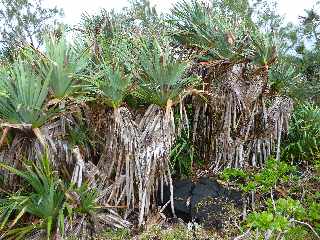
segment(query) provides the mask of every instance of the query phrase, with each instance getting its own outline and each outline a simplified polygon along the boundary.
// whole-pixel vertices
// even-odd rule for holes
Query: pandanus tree
[[[18,166],[21,164],[20,159],[23,155],[33,159],[41,153],[45,144],[45,138],[40,129],[46,122],[51,119],[56,111],[53,107],[46,106],[49,88],[49,78],[43,79],[39,77],[31,65],[21,58],[19,58],[12,66],[2,69],[1,74],[0,89],[1,93],[0,100],[0,106],[1,127],[3,128],[1,140],[1,146],[3,149],[3,161],[9,161],[14,166]],[[8,134],[14,137],[8,138]]]
[[[77,126],[82,118],[81,114],[78,116],[77,112],[81,112],[81,106],[75,104],[75,98],[80,95],[83,76],[89,63],[88,50],[81,44],[74,45],[68,42],[66,38],[66,34],[62,31],[48,35],[45,42],[45,49],[43,53],[38,53],[39,62],[36,66],[40,76],[49,79],[49,100],[48,105],[55,106],[61,114],[54,122],[46,126],[44,130],[47,134],[48,138],[47,142],[55,159],[55,164],[64,168],[65,175],[68,175],[74,166],[72,155],[77,156],[71,148],[71,145],[68,141],[68,135],[67,130],[71,130]],[[83,167],[83,163],[81,159],[77,158],[78,172],[74,178],[81,178],[81,172]],[[88,153],[87,148],[82,151]],[[74,149],[76,152],[76,145]]]
[[[79,88],[81,76],[89,62],[88,61],[88,51],[85,49],[77,48],[68,42],[66,38],[66,34],[62,32],[63,33],[50,34],[47,38],[45,44],[45,53],[43,63],[40,67],[44,76],[50,78],[49,85],[53,103],[58,103],[60,109],[64,110],[67,100],[71,97],[73,97]],[[61,116],[61,127],[64,134],[65,134],[65,118]]]
[[[156,192],[160,189],[160,198],[163,198],[163,188],[164,184],[170,186],[172,211],[174,212],[172,190],[173,192],[172,180],[169,163],[170,154],[171,148],[175,140],[176,130],[173,112],[173,107],[180,102],[180,97],[186,93],[186,89],[192,85],[194,78],[188,77],[183,77],[188,66],[186,63],[177,61],[170,53],[169,47],[165,41],[161,43],[155,39],[150,41],[146,39],[141,39],[139,47],[139,66],[138,79],[139,83],[136,92],[137,96],[150,104],[139,124],[139,128],[141,132],[141,140],[139,148],[138,168],[139,186],[139,198],[140,206],[139,223],[142,224],[145,216],[147,215]]]
[[[225,167],[244,167],[248,165],[262,166],[269,155],[275,153],[279,156],[281,133],[284,129],[282,124],[287,123],[291,107],[291,101],[280,96],[271,99],[269,88],[269,72],[277,58],[274,37],[262,32],[252,19],[252,13],[246,1],[213,1],[207,4],[196,1],[189,3],[182,1],[173,8],[169,21],[173,28],[172,34],[182,49],[186,49],[193,54],[189,55],[194,62],[192,70],[202,76],[204,84],[203,88],[207,91],[208,101],[204,102],[196,96],[192,100],[194,113],[192,122],[193,122],[192,139],[197,146],[202,156],[211,166],[212,171],[216,172]],[[269,108],[265,105],[267,100],[272,102]]]
[[[1,140],[2,145],[7,139],[7,135],[10,129],[15,129],[13,132],[14,136],[13,141],[6,142],[9,143],[3,151],[6,157],[6,161],[19,161],[24,157],[30,159],[34,159],[43,154],[45,149],[51,153],[50,157],[54,162],[56,166],[60,164],[68,171],[67,165],[73,165],[69,144],[63,138],[66,133],[65,126],[67,121],[69,127],[76,124],[70,113],[68,119],[64,114],[65,110],[65,102],[73,96],[78,86],[80,77],[79,77],[88,61],[85,51],[78,52],[72,45],[68,44],[64,36],[56,37],[52,36],[47,42],[47,50],[43,53],[30,47],[26,47],[21,51],[17,61],[12,66],[2,70],[1,75],[1,101],[2,111],[1,115],[2,125],[4,128]]]
[[[97,184],[103,194],[101,197],[101,202],[117,209],[119,206],[128,210],[128,212],[135,207],[136,201],[135,187],[136,175],[136,154],[140,138],[140,134],[136,124],[130,112],[124,104],[124,100],[132,86],[132,75],[125,59],[125,54],[128,54],[128,49],[127,40],[119,36],[114,38],[110,44],[101,46],[103,51],[100,56],[88,81],[87,89],[94,99],[102,104],[100,110],[105,117],[103,124],[102,132],[97,133],[101,138],[100,148],[101,153],[97,165],[100,171],[100,180]]]
[[[79,239],[92,239],[98,231],[104,230],[106,226],[113,225],[120,227],[128,227],[130,223],[105,210],[103,205],[99,204],[99,195],[97,189],[93,189],[90,185],[90,180],[92,176],[87,177],[88,182],[78,187],[72,182],[66,181],[59,176],[59,172],[54,170],[54,167],[46,154],[36,161],[27,161],[23,162],[24,168],[20,170],[7,164],[0,163],[0,169],[20,177],[23,181],[20,190],[14,193],[8,192],[0,198],[0,235],[1,239],[24,239],[28,240],[57,239],[62,239],[71,235]]]

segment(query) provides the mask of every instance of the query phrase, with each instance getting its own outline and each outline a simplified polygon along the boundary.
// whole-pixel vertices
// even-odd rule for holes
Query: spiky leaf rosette
[[[52,114],[52,112],[45,110],[45,103],[47,98],[49,86],[49,79],[47,78],[43,80],[39,78],[31,68],[31,67],[20,59],[13,64],[12,68],[4,70],[1,73],[0,89],[1,93],[0,100],[0,116],[3,121],[10,124],[28,124],[34,127],[38,127],[44,124],[49,119]]]
[[[98,73],[94,77],[89,80],[88,90],[95,94],[97,94],[108,107],[117,108],[121,106],[131,84],[131,76],[125,73],[125,71],[119,66],[112,67],[112,66],[104,62],[98,65]]]
[[[47,157],[43,157],[39,163],[33,163],[29,165],[25,165],[26,170],[22,171],[18,170],[8,165],[0,163],[0,168],[4,169],[22,178],[30,187],[30,192],[18,192],[9,196],[1,201],[0,208],[0,216],[1,224],[0,231],[6,226],[6,229],[1,237],[7,237],[17,239],[21,239],[27,236],[27,235],[40,229],[45,230],[48,240],[56,233],[58,229],[63,233],[64,222],[62,221],[64,217],[63,213],[64,209],[64,193],[61,189],[59,180],[55,175]],[[35,224],[30,224],[26,226],[18,226],[21,224],[23,217],[28,214],[40,220]],[[9,224],[8,220],[10,216],[15,216],[14,221]]]
[[[237,11],[231,1],[227,3],[219,1],[213,2],[209,4],[199,1],[190,1],[192,2],[181,1],[176,4],[171,11],[171,14],[168,20],[173,27],[172,35],[180,43],[185,46],[198,49],[202,54],[201,58],[206,61],[215,60],[224,60],[235,61],[240,59],[243,57],[246,44],[246,39],[247,19],[246,15],[248,8],[244,1],[237,3],[241,7],[241,11]]]
[[[183,75],[188,67],[187,63],[178,61],[171,55],[169,47],[167,43],[164,43],[164,47],[160,47],[160,42],[155,39],[149,43],[145,38],[140,41],[139,61],[140,65],[139,76],[139,85],[136,92],[137,96],[141,98],[145,101],[151,104],[155,104],[163,108],[167,107],[167,103],[170,99],[174,102],[178,101],[179,95],[182,94],[185,89],[193,83],[195,79],[191,77],[184,78]]]
[[[46,40],[46,57],[48,58],[46,62],[42,67],[43,68],[42,72],[50,78],[50,88],[55,98],[61,99],[69,96],[77,90],[77,86],[79,82],[78,74],[82,73],[88,64],[89,60],[86,50],[82,51],[76,48],[67,42],[66,37],[63,35],[59,37],[52,35]],[[47,68],[52,70],[50,72],[46,72]]]
[[[248,61],[263,67],[270,65],[275,61],[276,53],[274,36],[270,34],[265,34],[255,21],[251,9],[247,0],[239,1],[219,1],[211,1],[207,4],[200,1],[192,1],[189,3],[185,1],[178,2],[174,7],[168,20],[173,26],[172,34],[179,44],[187,48],[195,50],[196,54],[195,56],[199,61],[208,63],[212,62],[214,66],[217,60],[221,60],[233,64],[243,61]]]

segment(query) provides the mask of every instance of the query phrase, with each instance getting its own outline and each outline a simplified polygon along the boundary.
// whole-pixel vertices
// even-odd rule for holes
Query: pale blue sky
[[[98,11],[102,8],[111,9],[120,9],[123,7],[128,5],[128,0],[45,0],[43,1],[46,6],[57,6],[60,8],[64,9],[65,14],[64,18],[66,22],[70,24],[74,24],[78,23],[82,12],[94,13]],[[304,9],[310,8],[315,4],[316,0],[278,0],[279,8],[280,12],[285,15],[287,20],[295,22],[300,14],[302,14]],[[171,5],[175,3],[178,0],[150,0],[152,5],[156,5],[158,10],[165,11],[169,9]]]

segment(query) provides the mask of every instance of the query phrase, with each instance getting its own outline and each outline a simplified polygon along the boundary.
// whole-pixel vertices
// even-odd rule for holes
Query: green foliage
[[[247,222],[248,226],[252,228],[261,230],[265,231],[269,229],[275,231],[283,231],[287,229],[289,224],[288,220],[285,217],[281,216],[276,216],[272,213],[270,212],[264,211],[259,213],[255,212],[252,213],[248,215]]]
[[[243,75],[265,71],[265,77],[271,87],[271,95],[286,94],[297,99],[319,103],[319,14],[315,11],[308,11],[299,28],[283,25],[280,18],[266,0],[216,0],[209,3],[193,0],[189,2],[183,0],[176,4],[166,22],[146,0],[132,2],[132,7],[120,13],[102,11],[100,15],[83,17],[83,23],[79,29],[81,39],[73,45],[69,44],[65,34],[58,31],[46,38],[44,54],[32,47],[21,48],[18,60],[11,66],[1,62],[0,83],[0,120],[7,123],[30,124],[34,127],[40,127],[54,116],[57,101],[62,108],[65,100],[84,99],[102,100],[108,107],[117,108],[125,104],[137,107],[156,104],[164,109],[171,100],[173,105],[180,101],[180,97],[190,92],[188,88],[194,87],[196,80],[189,74],[199,70],[180,60],[180,53],[190,52],[200,54],[193,59],[192,65],[198,65],[199,61],[213,61],[204,68],[219,63],[244,64]],[[247,226],[264,234],[271,233],[281,239],[303,239],[311,235],[306,226],[299,226],[294,220],[305,221],[319,231],[320,212],[319,193],[309,194],[315,190],[308,185],[302,196],[298,192],[282,191],[281,187],[291,184],[298,178],[295,167],[288,164],[289,160],[312,163],[312,184],[317,185],[320,171],[319,152],[320,111],[317,106],[302,102],[296,109],[290,124],[288,139],[283,144],[283,161],[269,159],[263,169],[247,172],[241,169],[226,168],[220,176],[227,181],[233,181],[246,193],[253,192],[258,196],[255,211],[250,213],[246,222]],[[85,184],[78,188],[59,178],[50,165],[48,157],[39,162],[25,164],[22,171],[0,163],[1,168],[19,176],[24,184],[14,193],[1,192],[0,209],[0,230],[4,237],[21,240],[30,233],[39,229],[45,230],[48,239],[59,231],[63,235],[65,222],[75,217],[87,217],[95,223],[94,215],[104,208],[98,205],[99,191]],[[0,3],[8,3],[8,8],[0,8],[0,15],[14,17],[3,21],[18,23],[9,32],[5,30],[3,39],[16,46],[27,43],[36,44],[34,37],[39,38],[41,43],[44,19],[39,19],[38,13],[22,12],[35,6],[27,0],[2,0]],[[188,133],[183,132],[177,139],[171,153],[171,165],[177,177],[192,176],[193,167],[203,163],[197,157],[197,151],[192,144]],[[164,229],[157,226],[141,234],[141,239],[192,239],[191,233],[186,228]],[[67,140],[69,144],[83,147],[92,141],[90,131],[81,123],[68,131]],[[130,239],[129,230],[107,230],[101,237],[107,239]],[[58,12],[48,10],[41,13],[49,19]],[[240,118],[244,117],[242,108],[236,108],[235,112]],[[303,42],[305,37],[313,42],[309,49]],[[248,87],[255,79],[247,78]],[[203,108],[203,116],[211,113]],[[216,93],[205,92],[206,97]],[[0,184],[6,178],[0,177]]]
[[[191,1],[190,3],[186,1],[181,1],[176,4],[172,10],[169,21],[173,27],[173,36],[176,40],[185,45],[198,48],[208,52],[207,57],[206,58],[235,60],[241,58],[242,50],[245,44],[246,21],[246,17],[242,15],[247,10],[246,1],[241,1],[236,3],[233,1],[220,1],[212,2],[212,6],[198,1]],[[236,8],[236,6],[243,9],[240,15]]]
[[[240,1],[213,1],[208,4],[197,1],[192,1],[189,3],[185,1],[178,2],[173,9],[169,21],[173,28],[173,36],[176,40],[184,45],[201,49],[205,54],[199,58],[206,61],[219,59],[222,60],[227,60],[231,62],[236,62],[242,59],[250,59],[256,64],[262,66],[266,66],[275,60],[276,54],[274,35],[264,33],[260,27],[252,19],[252,10],[248,1],[244,0]]]
[[[93,78],[89,80],[90,84],[88,87],[89,90],[94,93],[101,97],[104,103],[110,107],[116,108],[120,107],[122,103],[128,92],[129,88],[131,84],[131,78],[130,74],[126,74],[124,69],[119,66],[112,66],[104,62],[102,62],[99,66],[98,74],[93,77]]]
[[[227,181],[242,180],[243,180],[247,179],[248,175],[243,169],[233,168],[225,168],[221,174],[221,178]]]
[[[280,182],[280,181],[285,182],[289,180],[289,174],[293,172],[295,169],[295,167],[288,164],[284,162],[275,160],[275,159],[270,158],[267,162],[265,168],[263,169],[258,173],[254,175],[252,180],[250,181],[255,185],[257,190],[260,190],[264,192],[268,191],[273,187]]]
[[[249,214],[245,222],[248,227],[256,231],[257,235],[255,236],[266,236],[265,234],[270,235],[270,239],[280,237],[283,239],[300,239],[304,238],[309,239],[314,239],[314,235],[319,234],[319,216],[320,205],[318,202],[318,195],[316,191],[313,195],[311,188],[309,193],[307,193],[305,198],[301,198],[299,195],[293,194],[294,198],[290,196],[282,197],[275,199],[281,193],[275,185],[280,186],[285,186],[288,192],[286,193],[291,193],[290,184],[296,185],[298,181],[298,178],[293,179],[288,175],[295,172],[295,168],[284,163],[276,164],[271,160],[264,170],[250,177],[254,180],[250,180],[244,188],[244,190],[256,190],[258,194],[261,193],[265,196],[267,191],[273,188],[276,195],[271,193],[271,198],[268,199],[259,203],[259,210],[254,211]],[[302,200],[296,200],[297,196]],[[312,232],[310,226],[312,226]],[[317,232],[316,234],[313,229]]]
[[[91,135],[90,131],[83,121],[80,121],[79,124],[78,124],[72,128],[68,129],[68,134],[67,136],[69,144],[73,146],[83,147],[88,145],[88,144],[92,142],[90,138]]]
[[[319,158],[320,134],[320,111],[319,107],[309,103],[305,103],[300,105],[295,109],[290,123],[288,139],[284,144],[283,158],[292,160],[300,162],[315,162]]]
[[[0,168],[10,172],[22,178],[25,187],[21,186],[20,190],[13,194],[7,193],[0,201],[0,230],[4,236],[14,239],[21,239],[37,230],[43,229],[47,235],[48,240],[58,231],[63,237],[65,226],[65,221],[72,221],[72,218],[77,215],[86,216],[94,215],[100,207],[97,203],[98,193],[95,189],[90,189],[87,184],[83,184],[80,188],[76,188],[72,185],[66,184],[59,178],[53,169],[47,156],[44,156],[38,163],[27,162],[24,167],[25,170],[19,170],[0,162]]]
[[[91,15],[84,13],[82,14],[80,24],[83,30],[84,35],[81,35],[81,38],[89,38],[90,40],[99,41],[103,39],[108,42],[115,37],[117,33],[122,29],[123,20],[119,13],[119,15],[113,11],[109,12],[105,9],[102,9],[99,14],[95,15]]]
[[[20,177],[29,185],[30,189],[25,192],[19,192],[9,196],[1,200],[0,209],[1,230],[5,230],[5,236],[15,237],[15,239],[21,239],[35,229],[44,229],[47,233],[47,238],[49,240],[54,231],[55,233],[57,226],[63,234],[64,216],[63,212],[64,206],[64,193],[60,187],[61,182],[55,175],[47,157],[43,157],[38,166],[34,162],[24,166],[26,170],[22,171],[16,169],[10,166],[1,163],[0,167]],[[42,220],[38,223],[30,226],[24,226],[20,227],[15,225],[27,214],[29,214]],[[9,223],[8,221],[11,216],[15,217],[13,221]]]
[[[288,94],[293,97],[295,97],[295,96],[292,92],[295,87],[295,84],[299,76],[299,75],[295,66],[291,64],[290,63],[288,59],[285,59],[281,58],[277,63],[271,67],[269,74],[269,81],[271,89],[272,92],[277,93],[284,94],[282,93]]]
[[[46,40],[46,57],[49,59],[46,59],[45,64],[41,66],[42,70],[46,77],[50,78],[50,88],[52,91],[55,98],[62,99],[68,97],[76,92],[79,82],[79,76],[85,69],[88,64],[89,60],[89,56],[86,49],[77,49],[73,46],[67,42],[65,35],[59,36],[50,35]]]
[[[319,221],[320,219],[320,203],[318,202],[311,202],[311,204],[309,206],[307,214],[308,218],[313,221]]]
[[[98,63],[111,65],[113,68],[120,67],[128,74],[132,72],[136,66],[135,58],[134,54],[134,40],[128,36],[128,33],[117,30],[111,39],[103,38],[99,36],[97,40],[99,43],[101,53],[98,60]]]
[[[17,124],[32,124],[33,127],[38,127],[45,123],[53,114],[53,110],[45,110],[45,104],[49,88],[49,79],[47,78],[43,80],[33,71],[30,65],[20,59],[19,59],[8,69],[3,69],[0,75],[0,117],[8,123]]]
[[[116,15],[112,13],[103,12],[102,14],[109,20],[106,24],[106,26],[101,26],[100,32],[91,37],[96,49],[92,53],[94,59],[94,63],[88,77],[88,83],[86,89],[95,100],[95,96],[104,102],[108,107],[119,108],[128,94],[129,90],[132,85],[132,72],[136,64],[133,55],[133,44],[126,33],[121,31],[121,26],[113,22]],[[94,19],[89,18],[87,24],[98,24],[98,22],[94,23]],[[104,31],[107,26],[109,26],[109,30]]]
[[[260,32],[260,29],[256,28],[252,28],[251,37],[252,46],[253,58],[253,62],[258,65],[261,66],[266,66],[270,65],[269,61],[274,61],[276,57],[276,50],[274,41],[274,37],[269,34],[267,34]]]
[[[305,217],[306,212],[303,206],[300,202],[300,201],[292,199],[292,198],[289,197],[285,199],[283,198],[281,198],[275,201],[275,209],[276,214],[283,215],[289,217],[293,217],[298,220],[303,219],[304,215]],[[271,209],[273,208],[273,204],[270,198],[267,202],[268,208]]]
[[[319,84],[320,80],[320,74],[318,66],[319,66],[320,58],[319,43],[320,45],[319,30],[320,23],[319,6],[320,2],[316,1],[313,8],[306,10],[304,14],[301,14],[300,20],[298,24],[291,29],[290,34],[295,36],[290,39],[291,44],[290,49],[291,53],[290,55],[292,56],[289,62],[292,65],[294,65],[300,74],[300,79],[295,85],[295,96],[301,101],[310,101],[318,105],[320,102],[319,94],[320,92]]]
[[[190,140],[186,131],[183,131],[180,136],[176,139],[175,145],[171,151],[171,159],[170,161],[172,169],[174,174],[181,177],[188,177],[192,176],[193,164],[199,166],[203,163],[198,158],[196,154],[196,151]]]
[[[291,220],[301,220],[308,219],[306,215],[307,210],[303,206],[298,200],[294,200],[289,197],[287,198],[281,198],[277,200],[273,203],[271,199],[268,200],[268,207],[266,211],[249,213],[246,223],[247,221],[247,226],[253,229],[257,229],[263,233],[267,231],[271,231],[274,236],[281,235],[286,239],[291,239],[288,237],[295,237],[292,239],[301,239],[302,236],[310,236],[310,232],[309,234],[305,227],[304,229],[294,223],[297,223]],[[296,231],[300,228],[300,232]]]
[[[89,189],[87,185],[88,184],[84,184],[79,188],[74,191],[79,195],[80,200],[80,204],[77,207],[76,211],[81,214],[94,214],[95,212],[99,207],[97,203],[98,193],[96,189]]]
[[[245,172],[241,169],[227,168],[222,172],[220,176],[225,180],[230,181],[237,181],[242,190],[246,192],[253,191],[258,191],[264,193],[270,191],[270,189],[274,187],[278,184],[288,182],[292,178],[296,170],[295,166],[289,165],[288,163],[271,158],[266,162],[265,167],[257,172]]]
[[[191,77],[184,78],[183,75],[188,65],[186,63],[177,61],[170,53],[168,44],[164,44],[164,47],[161,47],[160,42],[155,39],[152,41],[148,42],[147,39],[141,39],[140,44],[139,58],[140,66],[139,75],[140,81],[136,92],[137,96],[149,103],[164,107],[167,105],[168,100],[177,101],[180,94],[190,85],[195,82],[195,79]]]

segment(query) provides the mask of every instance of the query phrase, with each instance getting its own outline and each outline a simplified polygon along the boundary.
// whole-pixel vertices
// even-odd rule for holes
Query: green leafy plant
[[[290,174],[294,173],[296,169],[295,168],[295,167],[290,165],[285,162],[276,160],[277,159],[270,158],[267,162],[265,168],[255,174],[253,174],[249,177],[247,182],[243,185],[242,184],[242,189],[247,192],[253,190],[255,190],[263,192],[267,192],[281,182],[286,182],[289,180]]]
[[[67,223],[72,224],[72,219],[79,216],[89,218],[95,215],[101,207],[98,203],[98,190],[89,188],[88,184],[82,184],[80,188],[76,188],[73,184],[65,184],[56,174],[52,168],[50,161],[46,155],[37,163],[28,162],[24,165],[25,170],[18,170],[0,162],[0,168],[10,172],[20,177],[23,181],[25,187],[12,194],[8,193],[0,200],[0,229],[1,237],[5,237],[9,239],[23,239],[33,233],[40,230],[45,231],[48,240],[55,236],[64,236],[65,232],[65,221],[70,221]]]
[[[195,148],[194,147],[189,139],[187,134],[186,131],[183,131],[180,136],[179,135],[171,151],[171,157],[170,161],[173,171],[177,176],[182,177],[187,177],[192,175],[193,165],[194,164],[198,165],[196,166],[201,166],[202,163],[200,159],[198,159]]]
[[[140,69],[139,73],[140,81],[136,93],[142,99],[149,103],[164,107],[167,105],[168,100],[177,101],[180,94],[190,85],[195,82],[195,79],[191,77],[184,78],[183,75],[187,67],[186,63],[177,61],[170,53],[169,50],[168,45],[164,44],[165,46],[161,48],[160,42],[155,39],[152,41],[148,42],[146,38],[140,41],[140,48],[139,55]]]
[[[95,74],[89,81],[90,85],[88,87],[89,90],[94,93],[99,95],[103,100],[106,105],[110,107],[116,108],[120,107],[124,99],[128,92],[128,90],[131,84],[131,75],[126,73],[124,69],[119,66],[112,66],[105,62],[101,62],[101,63],[98,67],[98,74]]]
[[[291,122],[289,129],[289,133],[288,138],[284,145],[283,158],[300,162],[302,161],[315,162],[319,158],[320,154],[319,148],[320,144],[320,108],[312,104],[306,103],[298,106],[295,110],[292,117]]]
[[[243,53],[246,24],[245,8],[248,7],[238,1],[236,5],[243,7],[241,14],[234,9],[235,5],[230,1],[220,1],[210,4],[205,4],[204,2],[194,1],[189,2],[185,1],[179,1],[174,7],[171,12],[171,16],[168,20],[174,28],[172,35],[176,40],[185,45],[191,47],[195,47],[207,52],[205,59],[206,61],[219,59],[231,61],[239,59]]]
[[[281,216],[275,216],[272,212],[264,211],[259,213],[255,212],[252,213],[248,215],[247,222],[248,226],[255,229],[256,227],[257,229],[265,231],[269,229],[274,230],[283,231],[287,229],[289,223],[286,218],[285,218]]]
[[[251,45],[253,57],[253,62],[258,65],[264,67],[270,67],[268,66],[272,64],[272,61],[275,61],[276,55],[275,41],[271,35],[263,33],[257,28],[252,27],[252,31],[251,35],[252,47]]]
[[[276,200],[275,203],[273,203],[271,199],[270,198],[267,202],[267,205],[269,209],[275,208],[275,212],[280,215],[283,215],[289,217],[293,217],[296,219],[303,219],[306,213],[306,212],[303,206],[300,202],[299,200],[295,200],[290,197],[286,197],[288,198],[281,198]]]
[[[20,59],[19,59],[13,64],[12,68],[2,70],[0,75],[1,79],[0,84],[0,117],[7,122],[13,124],[30,124],[34,127],[38,127],[45,123],[52,115],[54,111],[52,110],[46,110],[45,105],[49,89],[49,78],[41,80],[28,64]]]
[[[86,50],[78,49],[73,46],[67,42],[66,38],[62,33],[62,36],[57,36],[51,35],[47,38],[45,43],[46,49],[46,59],[44,60],[44,64],[40,65],[42,71],[46,77],[50,78],[50,88],[55,98],[62,99],[71,95],[78,89],[79,82],[80,78],[80,74],[84,71],[89,62],[89,56]]]
[[[311,236],[306,227],[311,227],[301,220],[306,219],[306,210],[300,202],[289,197],[290,198],[281,198],[275,201],[271,199],[268,200],[267,209],[266,211],[250,213],[246,221],[248,227],[252,229],[258,230],[260,235],[265,235],[268,231],[271,236],[283,237],[285,239],[289,239],[289,237],[295,237],[292,239],[301,239],[302,236]],[[318,237],[316,232],[312,233]],[[297,232],[298,228],[302,231]]]
[[[311,202],[311,204],[310,204],[308,209],[308,213],[307,213],[309,218],[313,221],[319,221],[320,219],[320,203],[318,202]],[[320,226],[318,223],[319,227],[320,227]]]
[[[225,168],[221,174],[220,175],[222,178],[223,179],[227,181],[242,180],[246,180],[248,176],[248,175],[243,169],[233,168]]]
[[[132,44],[129,39],[124,36],[117,30],[111,38],[102,38],[95,39],[99,45],[100,52],[98,55],[88,80],[87,90],[93,95],[103,101],[108,107],[119,108],[129,93],[130,88],[132,87],[133,81],[132,73],[133,69]]]
[[[97,202],[98,196],[98,191],[95,189],[90,189],[87,184],[84,184],[79,188],[74,191],[79,195],[80,202],[76,209],[77,212],[81,214],[94,214],[98,208],[100,208]]]
[[[64,201],[65,197],[60,185],[62,184],[53,171],[49,160],[45,155],[38,164],[34,163],[25,164],[25,170],[18,170],[10,166],[1,163],[0,167],[22,178],[27,185],[26,191],[20,191],[1,200],[0,207],[0,216],[1,226],[0,230],[3,231],[3,235],[12,239],[22,239],[35,230],[39,229],[43,229],[46,231],[48,240],[59,229],[63,235],[64,229]],[[40,220],[35,222],[37,223],[24,225],[19,224],[22,219],[28,216],[27,215],[35,217]],[[15,218],[12,221],[8,221],[13,217]]]
[[[79,146],[83,147],[93,142],[90,139],[90,131],[83,121],[81,120],[78,125],[77,125],[74,127],[69,129],[68,131],[68,135],[67,137],[70,144],[74,146]]]

